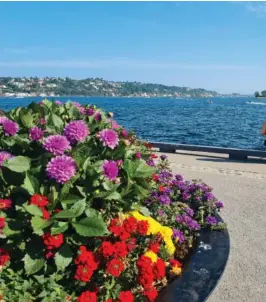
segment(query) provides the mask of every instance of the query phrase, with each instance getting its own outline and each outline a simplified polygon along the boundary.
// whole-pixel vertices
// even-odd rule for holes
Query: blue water
[[[65,101],[69,99],[84,103],[94,104],[108,111],[114,112],[116,120],[127,128],[135,131],[140,138],[152,141],[179,143],[238,148],[259,149],[266,149],[263,145],[264,138],[259,134],[263,123],[266,118],[266,99],[244,98],[212,98],[213,103],[209,104],[206,99],[178,99],[156,98],[152,99],[142,98],[119,98],[59,97],[55,99],[59,99]],[[0,98],[0,109],[7,110],[19,106],[25,105],[33,101],[40,101],[42,98]]]

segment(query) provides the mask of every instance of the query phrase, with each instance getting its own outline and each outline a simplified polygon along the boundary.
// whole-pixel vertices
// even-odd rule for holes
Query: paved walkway
[[[174,172],[184,175],[186,179],[200,179],[213,187],[215,195],[225,203],[225,208],[222,212],[222,216],[227,223],[230,235],[231,245],[231,249],[228,263],[221,280],[216,288],[208,300],[208,302],[266,302],[266,161],[261,160],[244,162],[236,162],[230,161],[222,157],[218,158],[213,157],[178,154],[169,154],[168,157]]]

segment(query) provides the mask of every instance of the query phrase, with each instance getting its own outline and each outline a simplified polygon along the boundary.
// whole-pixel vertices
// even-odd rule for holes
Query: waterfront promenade
[[[216,154],[194,155],[176,154],[167,154],[174,172],[184,175],[187,180],[200,179],[213,187],[216,197],[225,203],[225,207],[222,211],[221,215],[227,223],[230,235],[231,245],[230,255],[227,266],[221,280],[209,298],[207,302],[260,302],[265,301],[266,289],[266,215],[266,160],[251,160],[244,162],[238,162],[230,161],[223,157]]]

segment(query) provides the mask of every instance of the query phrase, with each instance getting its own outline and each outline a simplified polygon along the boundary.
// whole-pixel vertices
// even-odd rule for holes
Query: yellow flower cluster
[[[162,225],[154,219],[151,217],[147,217],[142,215],[138,212],[137,211],[133,211],[128,213],[135,218],[140,221],[147,221],[149,225],[148,232],[147,234],[150,235],[150,234],[155,235],[159,233],[160,233],[166,245],[166,248],[169,254],[169,255],[173,255],[175,251],[175,247],[173,242],[172,239],[173,232],[171,228]]]
[[[172,267],[172,268],[170,272],[175,275],[180,275],[182,270],[180,267],[176,266]]]
[[[154,252],[149,250],[150,251],[148,251],[143,255],[151,259],[153,263],[157,262],[158,257]]]

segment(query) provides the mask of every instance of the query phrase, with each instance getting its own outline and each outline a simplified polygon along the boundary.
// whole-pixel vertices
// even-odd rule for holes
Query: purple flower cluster
[[[211,216],[207,216],[205,221],[206,221],[207,224],[212,225],[216,225],[217,223],[217,221],[215,217]]]
[[[187,227],[191,230],[199,230],[200,228],[200,227],[199,223],[190,216],[185,214],[181,214],[183,215],[178,215],[176,218],[176,222],[182,224]]]
[[[17,123],[6,118],[7,119],[3,119],[2,117],[2,121],[1,123],[6,136],[13,136],[18,132],[19,128],[18,124]]]
[[[89,108],[86,110],[86,114],[89,116],[93,116],[95,112],[94,108]]]
[[[173,229],[173,236],[174,238],[178,238],[178,242],[181,243],[183,243],[185,239],[184,233],[181,231],[177,229]]]
[[[102,166],[102,170],[105,177],[109,179],[111,181],[115,180],[117,178],[119,171],[119,169],[116,161],[111,161],[105,160]]]
[[[76,164],[74,160],[70,157],[65,155],[60,155],[62,156],[57,156],[51,159],[46,168],[46,172],[48,177],[52,179],[55,179],[57,183],[62,184],[63,184],[69,180],[75,175],[76,171]]]
[[[45,149],[54,155],[60,155],[64,154],[65,151],[69,151],[71,148],[70,144],[66,137],[61,135],[52,135],[50,136],[49,136],[44,140],[43,145],[44,149]]]
[[[118,145],[119,141],[117,132],[111,129],[104,129],[98,133],[98,137],[99,139],[103,144],[103,146],[106,146],[110,148],[111,149],[116,149],[114,148]]]
[[[87,124],[82,120],[76,120],[78,121],[73,121],[68,124],[64,129],[64,134],[71,144],[75,144],[79,142],[83,142],[89,134],[89,130]]]
[[[14,156],[8,152],[4,151],[1,151],[0,154],[0,167],[2,166],[3,162],[12,158]]]
[[[29,136],[30,140],[35,141],[41,140],[43,137],[44,132],[41,128],[37,127],[32,127],[34,128],[31,128],[29,132]]]

